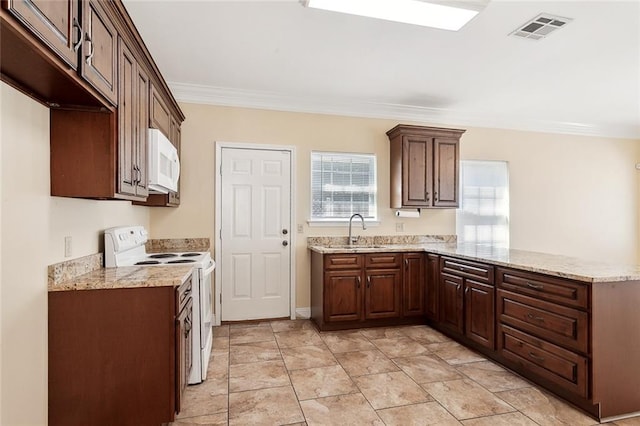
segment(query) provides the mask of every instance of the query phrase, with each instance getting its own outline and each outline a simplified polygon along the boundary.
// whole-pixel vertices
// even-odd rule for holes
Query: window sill
[[[345,228],[349,226],[349,220],[347,219],[342,220],[336,219],[330,220],[308,220],[307,223],[309,227],[345,227]],[[370,220],[365,219],[365,225],[368,227],[375,227],[379,226],[381,222],[377,220],[370,219]],[[362,222],[358,219],[353,221],[354,226],[361,226]]]

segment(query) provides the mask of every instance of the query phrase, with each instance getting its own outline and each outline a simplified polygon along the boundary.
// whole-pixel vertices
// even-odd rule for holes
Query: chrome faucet
[[[358,241],[358,237],[352,237],[352,222],[354,218],[354,217],[358,217],[361,219],[362,223],[362,229],[366,231],[366,227],[364,219],[362,215],[357,213],[355,213],[350,217],[349,222],[349,231],[348,244],[351,245]]]

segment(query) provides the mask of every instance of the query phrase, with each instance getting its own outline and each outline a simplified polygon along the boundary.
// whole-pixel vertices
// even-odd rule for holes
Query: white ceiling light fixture
[[[419,0],[302,0],[303,5],[308,7],[374,18],[435,28],[456,31],[460,29],[478,14],[489,0],[443,1],[436,0],[431,2]]]

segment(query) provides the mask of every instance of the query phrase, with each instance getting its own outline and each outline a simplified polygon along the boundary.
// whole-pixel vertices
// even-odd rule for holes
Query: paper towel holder
[[[419,218],[420,216],[420,210],[419,208],[417,209],[409,209],[399,210],[401,209],[396,210],[395,215],[396,217],[415,218]]]

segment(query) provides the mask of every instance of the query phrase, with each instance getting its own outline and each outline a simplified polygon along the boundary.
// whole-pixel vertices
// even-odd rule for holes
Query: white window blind
[[[335,220],[348,219],[353,213],[359,213],[366,219],[373,220],[377,219],[376,189],[376,157],[372,154],[357,154],[326,152],[312,152],[311,157],[311,220]]]
[[[508,163],[500,161],[477,161],[461,161],[461,170],[460,207],[457,211],[457,233],[459,241],[490,244],[501,247],[509,247],[509,192]]]

